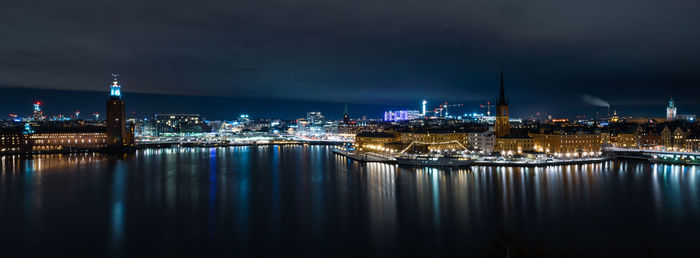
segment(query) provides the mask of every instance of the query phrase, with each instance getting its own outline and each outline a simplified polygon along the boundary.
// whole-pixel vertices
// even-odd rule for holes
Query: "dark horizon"
[[[298,100],[263,98],[244,98],[135,93],[127,91],[128,86],[123,85],[128,116],[139,118],[150,117],[156,113],[195,113],[212,120],[225,119],[234,119],[241,114],[248,114],[255,118],[275,118],[289,120],[305,117],[306,112],[320,111],[329,119],[338,120],[342,118],[345,102]],[[32,102],[41,101],[44,113],[48,115],[72,115],[74,111],[80,110],[82,119],[96,112],[104,115],[104,107],[108,91],[80,91],[10,88],[0,88],[0,96],[13,96],[0,103],[0,110],[5,111],[1,119],[7,119],[10,113],[27,116],[31,114]],[[571,108],[580,112],[571,112],[551,110],[539,108],[537,103],[519,103],[511,100],[511,111],[514,118],[526,118],[538,112],[542,112],[541,117],[551,114],[556,118],[567,118],[574,119],[578,115],[585,115],[589,118],[595,118],[595,112],[599,112],[601,118],[607,114],[607,108],[589,105],[576,98],[577,103],[571,103]],[[408,101],[383,104],[348,102],[351,118],[356,119],[366,116],[370,118],[381,118],[384,111],[404,109],[419,110],[419,98],[412,103]],[[622,116],[649,117],[665,117],[665,108],[668,100],[657,97],[660,101],[655,105],[616,105],[612,103],[611,112],[615,110]],[[689,103],[686,96],[673,96],[675,102],[680,114],[696,114],[700,107],[699,105]],[[485,113],[487,109],[479,107],[480,102],[457,102],[451,103],[464,103],[465,107],[453,108],[453,113]],[[430,105],[436,105],[436,101],[428,99]],[[495,113],[495,107],[490,111]]]

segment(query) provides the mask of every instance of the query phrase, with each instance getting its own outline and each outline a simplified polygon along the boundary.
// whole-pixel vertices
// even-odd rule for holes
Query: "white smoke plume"
[[[583,94],[581,97],[581,98],[585,103],[596,106],[605,107],[609,108],[610,106],[609,102],[606,101],[598,97],[595,97],[591,95],[587,94]]]

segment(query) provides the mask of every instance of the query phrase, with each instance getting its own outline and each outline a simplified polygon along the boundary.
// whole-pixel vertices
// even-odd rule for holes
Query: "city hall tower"
[[[129,143],[126,133],[126,124],[125,103],[121,97],[121,87],[118,82],[118,74],[111,74],[114,78],[112,85],[110,85],[110,95],[107,101],[107,117],[106,115],[107,135],[108,145],[113,147],[124,146]]]

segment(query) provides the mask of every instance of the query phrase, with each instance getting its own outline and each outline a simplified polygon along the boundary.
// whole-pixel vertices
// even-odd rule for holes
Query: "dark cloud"
[[[700,81],[697,71],[700,65],[699,1],[612,0],[576,1],[538,0],[534,1],[390,0],[320,1],[307,0],[209,1],[23,1],[0,2],[0,85],[11,87],[104,91],[112,72],[121,72],[125,92],[260,98],[279,98],[318,101],[341,101],[347,98],[354,102],[407,104],[422,98],[477,102],[494,98],[498,67],[505,67],[508,91],[515,106],[554,110],[579,107],[581,94],[591,94],[615,103],[662,103],[672,94],[679,102],[698,103],[697,86]]]

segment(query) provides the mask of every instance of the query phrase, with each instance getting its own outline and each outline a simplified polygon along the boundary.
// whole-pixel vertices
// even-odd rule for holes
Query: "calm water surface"
[[[95,154],[46,155],[25,159],[10,156],[0,158],[0,256],[43,256],[65,254],[99,257],[184,255],[201,256],[294,256],[402,256],[420,254],[428,256],[481,256],[503,231],[521,235],[533,243],[540,243],[555,251],[578,256],[643,256],[649,248],[661,256],[697,256],[700,225],[700,169],[690,166],[676,166],[627,161],[540,168],[475,167],[468,169],[407,168],[375,163],[361,164],[333,154],[328,146],[269,146],[264,147],[196,148],[140,150],[133,155],[118,157]]]

